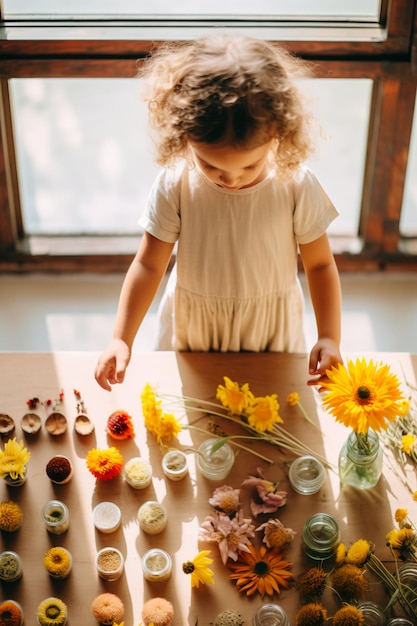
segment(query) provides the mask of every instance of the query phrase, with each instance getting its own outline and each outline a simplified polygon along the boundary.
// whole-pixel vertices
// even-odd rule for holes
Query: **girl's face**
[[[222,145],[191,142],[190,145],[194,155],[197,165],[212,182],[228,190],[236,190],[246,188],[256,184],[265,178],[271,169],[267,161],[273,142],[272,140],[255,148],[249,149],[236,148],[228,145]]]

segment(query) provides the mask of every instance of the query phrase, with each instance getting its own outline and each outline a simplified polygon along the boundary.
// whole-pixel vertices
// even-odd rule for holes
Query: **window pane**
[[[126,233],[131,234],[138,231],[137,221],[158,168],[153,162],[146,138],[146,106],[140,98],[140,79],[15,79],[11,81],[13,112],[22,207],[26,232],[30,234]]]
[[[309,163],[341,215],[330,226],[329,233],[341,236],[357,236],[361,204],[364,169],[365,165],[372,87],[372,81],[367,79],[314,79],[302,82],[303,91],[310,96],[314,115],[319,124],[319,134],[317,138],[317,149]]]
[[[290,0],[258,0],[255,5],[253,0],[198,0],[178,0],[173,4],[172,0],[113,0],[69,0],[60,3],[55,0],[3,0],[5,15],[33,15],[81,16],[119,15],[132,16],[148,15],[163,16],[185,15],[192,16],[251,16],[255,19],[265,16],[301,19],[340,19],[351,18],[359,20],[367,20],[378,21],[380,12],[380,0],[315,0]]]
[[[140,97],[140,79],[13,79],[12,96],[18,165],[25,229],[30,234],[134,234],[137,230],[137,220],[144,207],[151,184],[158,170],[152,159],[152,147],[147,139],[146,108]],[[331,226],[330,231],[333,235],[356,236],[358,229],[372,84],[370,80],[348,79],[311,79],[300,85],[308,96],[323,137],[317,137],[317,150],[308,163],[316,173],[341,215]]]
[[[417,107],[415,107],[412,134],[407,166],[407,170],[400,224],[400,233],[405,236],[417,236]]]

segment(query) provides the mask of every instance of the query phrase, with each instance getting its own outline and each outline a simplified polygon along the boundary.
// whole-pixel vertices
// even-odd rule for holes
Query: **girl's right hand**
[[[120,339],[113,339],[101,355],[95,369],[95,379],[102,388],[111,392],[111,385],[124,382],[125,372],[130,360],[131,352],[126,342]]]

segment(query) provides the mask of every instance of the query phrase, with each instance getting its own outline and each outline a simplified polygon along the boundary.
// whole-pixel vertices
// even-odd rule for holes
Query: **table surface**
[[[163,392],[214,401],[217,386],[227,376],[240,383],[247,382],[256,396],[277,393],[284,426],[336,467],[339,450],[349,431],[323,411],[317,390],[307,386],[307,357],[303,355],[279,354],[240,354],[151,352],[133,355],[124,384],[107,393],[96,384],[93,373],[98,353],[0,353],[0,412],[10,415],[16,422],[15,437],[23,440],[31,453],[26,484],[19,488],[8,487],[0,480],[0,501],[12,499],[20,503],[24,513],[23,525],[17,533],[1,533],[1,548],[17,551],[23,559],[23,577],[17,583],[1,584],[2,598],[13,598],[23,605],[26,626],[35,626],[36,608],[40,601],[51,595],[60,596],[68,605],[70,625],[92,626],[96,624],[89,607],[97,594],[107,591],[117,594],[125,605],[125,626],[139,626],[144,601],[152,597],[165,597],[173,603],[175,614],[174,625],[208,626],[225,609],[239,609],[247,625],[251,624],[254,611],[269,598],[243,596],[228,578],[228,569],[223,565],[216,545],[198,543],[198,527],[213,510],[208,501],[215,489],[224,483],[238,489],[246,477],[261,466],[267,479],[280,482],[280,488],[288,492],[287,504],[274,515],[297,533],[285,556],[293,563],[292,572],[296,577],[316,563],[305,556],[301,543],[302,528],[307,518],[315,512],[331,513],[339,523],[342,541],[348,545],[361,537],[376,543],[378,556],[388,561],[390,556],[385,545],[385,534],[394,527],[393,514],[397,507],[409,508],[411,518],[417,521],[417,506],[405,485],[385,458],[383,475],[375,489],[364,491],[340,486],[337,471],[328,470],[325,484],[317,494],[305,497],[293,491],[288,481],[288,462],[294,458],[263,442],[248,445],[273,459],[272,465],[261,461],[249,452],[240,451],[230,475],[220,483],[205,479],[195,467],[195,455],[190,451],[190,475],[179,482],[168,481],[162,473],[160,448],[144,427],[141,411],[140,394],[146,382]],[[85,459],[90,448],[106,448],[112,445],[118,447],[125,460],[138,455],[150,461],[153,469],[152,485],[143,490],[134,490],[120,477],[104,482],[96,481],[86,468]],[[26,400],[36,396],[43,400],[58,398],[61,388],[65,398],[60,409],[68,419],[68,430],[63,436],[49,436],[44,427],[36,437],[23,437],[20,420],[27,411]],[[140,563],[141,555],[151,547],[160,547],[168,551],[174,561],[171,579],[162,583],[144,581]],[[138,527],[137,512],[142,502],[154,499],[161,501],[168,509],[168,524],[162,534],[152,536],[144,534]],[[215,584],[191,589],[189,577],[182,572],[182,563],[191,560],[201,549],[209,549],[214,560]],[[94,564],[95,552],[103,546],[116,546],[126,558],[124,574],[118,581],[107,582],[98,577]],[[61,536],[50,535],[44,528],[40,515],[41,506],[50,499],[62,500],[70,508],[70,529]],[[62,545],[70,550],[74,563],[70,576],[63,581],[51,580],[43,567],[43,555],[51,545]],[[98,502],[111,500],[122,509],[122,525],[115,533],[103,534],[94,529],[91,511]],[[401,379],[417,384],[417,356],[404,353],[361,354],[389,364]],[[134,440],[117,442],[106,434],[106,419],[114,410],[126,410],[134,419],[136,434]],[[67,485],[51,484],[45,472],[46,462],[55,454],[67,454],[74,466],[74,476]],[[73,389],[80,391],[95,428],[93,436],[81,437],[72,430],[77,408]],[[297,589],[291,587],[272,600],[283,605],[293,625],[299,604]],[[196,449],[208,435],[197,430],[183,429],[175,446]],[[297,407],[288,407],[286,397],[292,391],[298,391],[303,406],[317,426],[309,425]],[[207,428],[208,416],[194,413],[181,416],[183,425],[193,422],[201,428]],[[240,497],[244,513],[248,518],[251,492],[242,487]],[[331,615],[336,606],[332,593],[326,589],[324,602]],[[369,598],[384,601],[382,585],[373,585]],[[226,420],[218,420],[224,431],[245,433]],[[270,517],[261,515],[254,521],[258,525]],[[38,413],[44,422],[46,413],[42,406]],[[262,540],[257,532],[256,545]]]

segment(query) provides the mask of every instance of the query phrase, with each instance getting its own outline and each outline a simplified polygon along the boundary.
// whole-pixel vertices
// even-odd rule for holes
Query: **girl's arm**
[[[110,391],[112,384],[123,382],[126,368],[130,359],[133,341],[164,275],[175,244],[164,242],[145,232],[139,249],[127,272],[121,291],[112,341],[107,347],[98,361],[95,372],[95,377],[98,383],[105,389]]]
[[[308,244],[299,245],[301,257],[306,275],[316,320],[318,339],[311,351],[309,361],[309,374],[314,375],[319,375],[318,379],[309,380],[309,384],[320,384],[320,379],[325,376],[326,370],[342,361],[340,351],[341,305],[341,292],[339,276],[336,265],[330,246],[327,235],[324,234],[316,240]]]

